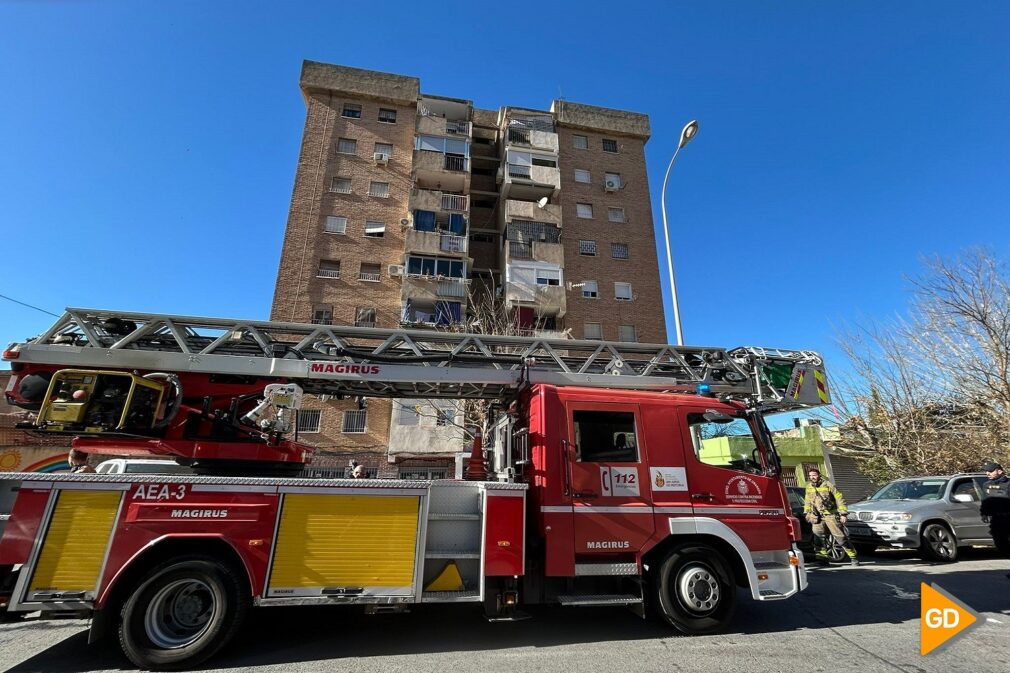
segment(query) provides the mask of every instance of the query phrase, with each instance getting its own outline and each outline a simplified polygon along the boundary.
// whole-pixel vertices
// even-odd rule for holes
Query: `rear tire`
[[[127,657],[140,668],[151,670],[169,670],[194,667],[212,656],[228,643],[241,627],[251,605],[247,583],[236,569],[214,557],[199,555],[172,560],[153,569],[123,606],[119,628],[120,644]]]
[[[736,587],[729,565],[718,551],[709,546],[693,544],[675,548],[668,553],[658,568],[657,579],[654,583],[655,603],[662,618],[681,633],[695,635],[715,633],[725,628],[732,618],[736,604]]]
[[[923,529],[920,542],[920,548],[923,558],[931,561],[944,563],[955,562],[958,558],[958,551],[957,542],[953,534],[943,523],[930,523]]]

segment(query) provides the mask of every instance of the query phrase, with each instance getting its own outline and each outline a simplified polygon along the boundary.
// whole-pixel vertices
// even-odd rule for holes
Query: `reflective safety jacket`
[[[805,494],[804,509],[805,514],[813,512],[823,515],[847,514],[847,507],[843,495],[836,487],[827,480],[821,479],[816,484],[808,483]]]

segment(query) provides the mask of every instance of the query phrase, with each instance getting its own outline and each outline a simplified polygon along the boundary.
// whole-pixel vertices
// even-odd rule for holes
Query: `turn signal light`
[[[789,554],[789,561],[790,565],[796,567],[800,566],[800,558],[795,554]]]
[[[19,349],[15,348],[9,348],[4,350],[2,356],[3,360],[14,360],[18,359],[20,353]]]

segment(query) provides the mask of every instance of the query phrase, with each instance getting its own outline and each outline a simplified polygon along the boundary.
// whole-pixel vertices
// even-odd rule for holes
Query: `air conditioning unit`
[[[408,218],[401,218],[400,223],[401,227],[409,227],[411,224],[411,220]]]
[[[376,164],[381,165],[387,164],[390,158],[388,154],[380,152],[373,153],[373,160]]]
[[[610,192],[616,192],[620,186],[619,182],[612,180],[607,180],[605,183],[605,191]]]
[[[388,275],[391,277],[401,277],[404,273],[404,265],[388,265]]]

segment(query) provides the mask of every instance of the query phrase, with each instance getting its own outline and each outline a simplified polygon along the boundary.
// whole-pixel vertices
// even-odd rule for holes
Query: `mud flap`
[[[21,568],[15,570],[13,565],[4,565],[0,567],[0,622],[13,616],[17,613],[9,613],[8,610],[9,603]]]

